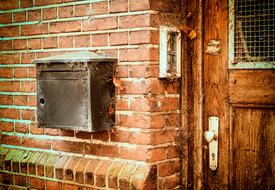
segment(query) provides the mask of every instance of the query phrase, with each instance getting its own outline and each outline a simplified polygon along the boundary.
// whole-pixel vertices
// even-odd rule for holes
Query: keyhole
[[[212,160],[216,159],[215,158],[215,154],[213,152],[212,154]]]
[[[39,104],[42,106],[46,105],[45,104],[45,99],[44,98],[40,98],[39,100]]]

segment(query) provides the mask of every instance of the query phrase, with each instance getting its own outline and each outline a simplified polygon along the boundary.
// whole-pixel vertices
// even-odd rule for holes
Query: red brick
[[[165,131],[161,131],[152,133],[152,139],[153,139],[151,143],[155,145],[160,144],[170,143],[174,142],[176,135],[176,131],[172,130],[163,130]]]
[[[20,145],[20,137],[15,136],[11,136],[5,135],[2,134],[1,138],[1,142],[2,144],[6,144],[18,146]]]
[[[48,1],[42,0],[36,0],[35,3],[36,6],[48,5],[61,3],[65,0],[46,0]]]
[[[112,17],[108,18],[101,18],[89,20],[84,20],[83,23],[82,28],[83,26],[83,31],[94,31],[103,30],[116,29],[118,26],[117,21],[117,17]],[[105,24],[102,24],[103,23]]]
[[[42,128],[38,128],[36,123],[31,123],[30,126],[30,133],[32,134],[36,134],[40,135],[44,133],[44,129]]]
[[[24,64],[28,64],[32,63],[32,62],[35,58],[35,54],[33,53],[22,53],[21,58],[21,63]]]
[[[90,154],[99,156],[112,157],[118,157],[119,153],[119,148],[116,146],[111,145],[95,144],[90,144],[86,143],[85,145],[84,154]]]
[[[150,0],[142,0],[136,1],[138,0],[129,0],[129,7],[130,11],[134,11],[149,10],[150,8]]]
[[[26,120],[30,120],[34,121],[36,117],[36,111],[34,110],[23,110],[22,109],[21,114],[22,119]]]
[[[105,187],[106,185],[105,181],[107,172],[110,169],[111,161],[107,160],[108,161],[102,161],[102,163],[98,169],[96,170],[95,175],[96,182],[96,186],[101,187]]]
[[[159,58],[158,49],[156,48],[140,48],[138,49],[122,49],[120,50],[119,59],[121,61],[157,61]],[[130,55],[132,56],[129,56]]]
[[[147,155],[149,163],[150,162],[159,161],[167,159],[167,153],[166,148],[156,148],[148,150],[148,155]]]
[[[79,190],[79,186],[71,184],[65,183],[63,183],[63,190]]]
[[[130,32],[129,43],[132,44],[149,44],[147,43],[154,44],[158,44],[159,42],[159,32],[157,31],[150,31],[146,30],[144,31],[134,31]]]
[[[75,36],[75,46],[76,48],[81,47],[89,47],[90,45],[90,35],[82,35],[78,36]]]
[[[167,150],[167,157],[168,159],[180,157],[180,146],[172,146],[172,145],[168,147]]]
[[[37,97],[35,96],[29,96],[28,103],[29,106],[36,106],[37,104]]]
[[[14,96],[14,105],[23,106],[27,106],[28,104],[28,96]]]
[[[73,17],[73,6],[66,6],[64,7],[58,7],[58,17],[60,18],[64,18]]]
[[[169,176],[174,174],[180,171],[180,161],[178,160],[174,161],[170,161],[162,163],[159,164],[158,169],[158,173],[160,177]]]
[[[91,134],[93,133],[87,132],[77,132],[76,134],[76,138],[85,139],[91,140]]]
[[[18,0],[10,0],[8,1],[0,1],[0,10],[4,10],[15,9],[19,8]]]
[[[92,3],[91,6],[91,13],[94,15],[104,14],[108,14],[108,3],[106,2],[94,2],[96,3]]]
[[[32,138],[27,138],[23,137],[22,140],[22,146],[27,147],[33,148],[46,149],[50,149],[51,147],[51,141],[49,140],[36,139]]]
[[[48,178],[52,178],[54,177],[54,173],[55,169],[54,167],[57,162],[58,162],[61,157],[61,155],[53,154],[52,155],[48,160],[46,165],[45,166],[45,176],[50,177]]]
[[[103,131],[99,132],[96,132],[92,133],[92,138],[97,140],[106,141],[107,142],[108,141],[110,137],[109,136],[109,132],[107,131]]]
[[[146,14],[147,15],[136,15],[124,16],[120,17],[119,28],[134,28],[143,27],[147,27],[151,26],[150,19],[150,15]]]
[[[8,82],[4,81],[6,82],[0,82],[0,91],[5,92],[13,92],[20,91],[20,82]]]
[[[46,181],[46,189],[49,190],[62,190],[62,183],[61,182],[53,181]]]
[[[27,68],[23,67],[16,67],[18,68],[14,68],[14,77],[17,78],[26,78],[27,76]]]
[[[45,180],[36,178],[31,178],[30,176],[29,181],[30,187],[33,188],[41,190],[45,189]]]
[[[124,66],[117,65],[115,69],[115,77],[122,78],[128,78],[129,75],[128,66],[122,65]]]
[[[181,180],[179,175],[177,174],[163,178],[159,178],[158,181],[158,188],[161,189],[174,189],[179,186],[180,186],[180,180]]]
[[[73,32],[77,32],[81,31],[81,25],[80,21],[64,21],[66,22],[61,22],[51,23],[50,26],[50,33],[58,33]]]
[[[15,12],[13,15],[13,21],[16,22],[25,22],[26,20],[26,12],[24,11],[22,12]]]
[[[18,119],[20,118],[20,110],[11,108],[1,108],[0,111],[1,118],[5,118]]]
[[[136,165],[131,163],[127,163],[123,169],[123,170],[124,171],[120,172],[119,177],[119,185],[120,189],[126,190],[127,189],[131,189],[130,186],[130,179],[131,175],[133,172],[136,166]]]
[[[63,151],[67,152],[80,153],[80,154],[83,153],[83,142],[76,142],[61,140],[53,140],[52,145],[54,150]]]
[[[34,21],[41,20],[41,10],[37,9],[39,10],[32,10],[28,11],[28,21]]]
[[[33,0],[20,0],[20,8],[25,8],[34,6],[33,5]]]
[[[5,184],[13,184],[13,175],[8,173],[0,173],[0,183]]]
[[[111,141],[114,142],[119,142],[130,143],[135,144],[148,145],[152,142],[152,134],[148,133],[141,132],[137,132],[125,131],[117,130],[115,135],[111,135]]]
[[[0,37],[15,37],[19,36],[19,27],[17,26],[11,26],[7,27],[2,27],[0,31]]]
[[[57,162],[55,166],[55,177],[58,179],[62,180],[64,177],[65,166],[69,159],[69,158],[70,157],[66,156],[63,155]]]
[[[65,173],[63,174],[65,174],[64,178],[67,180],[72,180],[70,181],[74,180],[75,173],[75,169],[77,165],[77,164],[80,159],[79,157],[72,157],[67,161],[64,171],[65,169]]]
[[[110,44],[111,46],[116,45],[127,45],[128,43],[128,32],[117,32],[115,33],[111,33],[110,36]]]
[[[14,129],[13,124],[14,123],[4,122],[0,122],[0,127],[3,133],[4,132],[13,132]]]
[[[123,167],[123,163],[121,162],[113,162],[109,171],[107,175],[108,177],[108,186],[111,188],[118,188],[118,179],[117,179],[121,169]]]
[[[10,13],[6,13],[4,14],[0,14],[0,23],[3,24],[11,23],[12,21],[12,14]]]
[[[66,36],[62,37],[59,37],[59,48],[73,48],[73,37],[71,36]]]
[[[135,78],[157,78],[158,76],[158,66],[156,65],[151,65],[149,66],[130,66],[129,68],[129,72],[130,76],[128,77]]]
[[[28,128],[28,124],[24,123],[15,123],[15,132],[24,133],[28,133],[29,129]]]
[[[107,46],[108,44],[108,34],[96,34],[92,35],[92,45],[93,47],[102,46]]]
[[[41,49],[41,39],[29,39],[28,42],[28,49]]]
[[[46,153],[43,153],[43,154],[40,158],[36,165],[37,173],[36,175],[40,176],[44,176],[45,165],[47,161],[50,157],[50,154]]]
[[[144,146],[127,147],[125,147],[121,146],[120,149],[120,158],[124,159],[135,160],[142,161],[146,161],[147,159],[147,148]]]
[[[84,182],[84,173],[85,169],[89,162],[89,159],[85,158],[80,158],[80,159],[75,169],[75,181],[78,183],[83,184]]]
[[[20,54],[4,54],[0,55],[0,64],[19,64],[20,62]]]
[[[13,76],[12,72],[12,68],[0,68],[0,77],[3,78],[12,78],[12,74]]]
[[[94,185],[94,175],[95,171],[100,163],[100,161],[98,160],[91,160],[88,164],[85,170],[85,184]]]
[[[1,40],[0,43],[0,51],[3,51],[12,50],[12,40]]]
[[[90,4],[84,4],[80,5],[76,5],[75,8],[75,16],[84,16],[91,15],[92,12],[91,12],[90,8]]]
[[[21,26],[21,32],[23,36],[37,35],[42,34],[47,34],[48,32],[48,24],[38,24],[34,25],[27,25]]]
[[[129,104],[128,106],[129,102],[128,104],[128,99],[117,99],[116,102],[116,110],[128,110],[129,108]]]
[[[27,77],[30,78],[35,78],[36,76],[36,69],[32,67],[28,67],[27,70]]]
[[[25,176],[18,175],[14,175],[13,181],[14,179],[14,185],[23,186],[27,186],[28,182],[28,178]]]
[[[110,13],[123,12],[127,12],[128,10],[128,0],[112,0],[110,3],[109,7]]]
[[[27,47],[27,40],[14,40],[14,48],[13,46],[14,50],[25,50]]]
[[[57,17],[57,8],[46,8],[48,9],[43,9],[43,20],[45,20],[56,19]]]
[[[35,92],[36,90],[36,83],[31,81],[22,81],[21,84],[21,91],[24,92]]]
[[[180,115],[178,114],[169,114],[167,118],[166,119],[166,126],[179,126],[180,124]]]

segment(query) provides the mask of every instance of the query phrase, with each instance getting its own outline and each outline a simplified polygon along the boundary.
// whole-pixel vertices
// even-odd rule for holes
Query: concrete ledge
[[[32,183],[33,179],[41,180],[42,189],[52,189],[46,185],[46,181],[52,181],[59,182],[63,184],[67,183],[75,185],[79,187],[87,187],[101,189],[125,189],[142,190],[157,189],[157,167],[146,163],[140,163],[111,160],[104,160],[99,157],[93,158],[78,157],[45,152],[27,151],[28,150],[15,149],[1,148],[0,155],[0,186],[20,186],[34,188]]]

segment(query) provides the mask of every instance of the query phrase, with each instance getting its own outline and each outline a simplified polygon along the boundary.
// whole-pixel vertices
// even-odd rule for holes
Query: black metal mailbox
[[[37,59],[32,62],[36,64],[37,74],[37,111],[38,127],[70,129],[78,131],[88,131],[92,132],[105,130],[111,128],[115,124],[114,105],[115,88],[112,81],[113,77],[114,64],[118,59],[87,51],[80,52],[45,58],[41,59]]]

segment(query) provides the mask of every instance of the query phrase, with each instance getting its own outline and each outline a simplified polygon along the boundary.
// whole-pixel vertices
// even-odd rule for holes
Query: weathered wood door
[[[209,168],[208,143],[204,140],[203,161],[204,189],[275,189],[275,81],[274,58],[270,66],[250,64],[243,65],[235,60],[229,61],[232,48],[229,41],[230,31],[229,22],[231,18],[229,15],[229,4],[233,2],[229,2],[225,0],[206,0],[203,4],[203,57],[204,107],[203,125],[204,131],[208,131],[208,118],[216,115],[219,119],[218,150],[218,168],[214,171]],[[275,47],[271,47],[273,52]],[[270,40],[275,40],[274,37]]]

